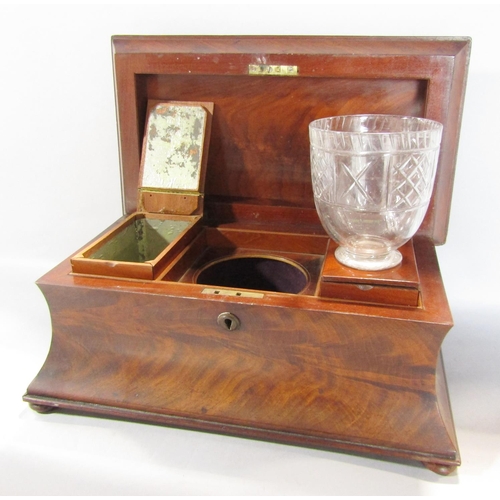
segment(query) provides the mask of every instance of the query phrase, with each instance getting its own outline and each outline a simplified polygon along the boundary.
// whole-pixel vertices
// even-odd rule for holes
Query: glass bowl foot
[[[344,247],[341,246],[336,249],[335,254],[336,259],[343,265],[356,269],[366,271],[375,271],[388,269],[396,266],[400,264],[402,260],[402,254],[397,250],[393,250],[388,253],[381,255],[365,255],[355,254],[351,252]]]

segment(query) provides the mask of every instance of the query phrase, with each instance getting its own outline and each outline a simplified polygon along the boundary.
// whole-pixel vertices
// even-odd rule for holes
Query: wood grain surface
[[[151,100],[213,102],[214,106],[202,218],[194,231],[170,252],[161,253],[148,275],[121,272],[94,276],[91,268],[72,268],[70,257],[38,281],[49,306],[54,334],[47,360],[23,398],[37,411],[68,410],[310,446],[417,460],[439,474],[449,474],[460,461],[441,356],[441,344],[453,324],[434,248],[446,238],[470,44],[467,38],[325,37],[117,37],[113,40],[124,213],[134,214],[138,208],[139,172],[147,106]],[[422,116],[443,122],[444,133],[433,199],[426,217],[399,274],[368,285],[401,289],[413,296],[408,301],[362,300],[362,294],[330,293],[328,286],[366,284],[367,276],[348,277],[330,266],[327,237],[315,212],[310,176],[308,123],[317,117],[357,113],[386,113]],[[208,264],[207,255],[248,255],[257,252],[280,258],[290,257],[306,270],[309,285],[297,293],[206,293],[206,285],[196,283],[197,266]],[[297,76],[250,76],[249,65],[295,65]],[[110,237],[127,220],[122,219],[86,247],[91,248]],[[232,324],[219,318],[236,318]]]

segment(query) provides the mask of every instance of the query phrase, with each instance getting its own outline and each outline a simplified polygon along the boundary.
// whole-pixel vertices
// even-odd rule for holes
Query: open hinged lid
[[[437,244],[444,243],[447,231],[470,44],[467,38],[318,37],[165,36],[118,36],[113,38],[115,76],[121,157],[124,212],[131,213],[146,203],[144,195],[138,204],[137,191],[148,102],[152,100],[213,102],[214,110],[205,191],[206,204],[231,217],[245,217],[257,223],[270,219],[296,223],[320,224],[315,213],[310,171],[308,124],[318,118],[342,114],[383,113],[426,117],[443,123],[444,129],[439,162],[432,201],[419,233],[429,237]]]
[[[185,215],[201,214],[203,210],[203,195],[213,104],[193,102],[161,102],[153,101],[149,103],[142,150],[139,180],[139,212]]]

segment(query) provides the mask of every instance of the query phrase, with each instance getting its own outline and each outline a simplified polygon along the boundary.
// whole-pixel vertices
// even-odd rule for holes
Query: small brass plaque
[[[249,64],[248,69],[249,75],[257,75],[280,76],[298,76],[298,66],[288,65],[263,65]]]

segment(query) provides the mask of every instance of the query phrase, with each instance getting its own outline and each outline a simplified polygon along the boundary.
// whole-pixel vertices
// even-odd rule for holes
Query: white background
[[[158,5],[3,5],[0,11],[0,197],[3,209],[0,246],[0,494],[230,495],[439,495],[484,497],[500,491],[500,452],[499,227],[500,187],[499,158],[500,74],[499,11],[495,5],[407,4],[292,5],[255,2],[251,5]],[[45,301],[33,282],[121,216],[120,187],[110,37],[114,34],[246,34],[471,36],[473,43],[448,241],[439,251],[441,267],[456,325],[446,339],[443,349],[463,465],[451,476],[443,478],[420,467],[261,442],[138,424],[55,414],[43,416],[33,412],[20,399],[45,359],[50,341],[50,320]]]

